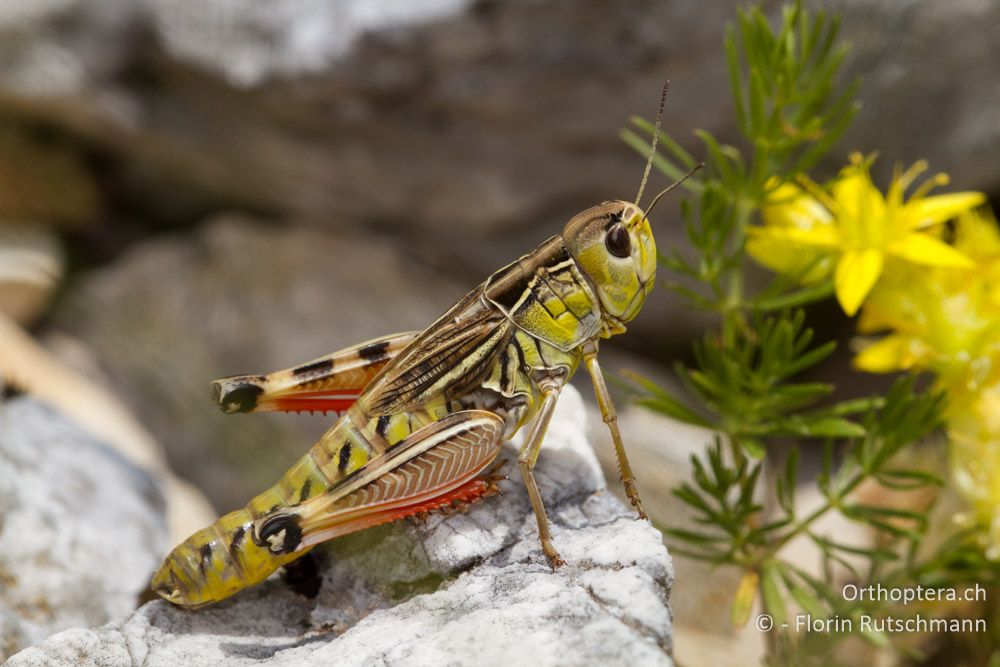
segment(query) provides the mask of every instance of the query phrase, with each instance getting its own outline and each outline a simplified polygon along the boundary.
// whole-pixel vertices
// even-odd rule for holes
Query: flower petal
[[[750,227],[747,232],[751,238],[755,237],[760,238],[768,237],[775,240],[780,240],[795,246],[804,246],[820,248],[832,248],[841,246],[839,235],[834,227],[830,225],[822,225],[809,229],[800,229],[795,227],[779,226]]]
[[[1000,309],[1000,280],[998,282],[989,287],[987,291],[987,297],[991,305],[995,308]]]
[[[910,228],[922,228],[943,222],[955,217],[959,214],[974,208],[984,203],[987,199],[983,193],[975,192],[958,192],[909,200],[902,209]]]
[[[919,355],[914,353],[913,340],[909,337],[893,334],[885,337],[864,347],[853,359],[853,365],[860,370],[872,373],[887,373],[911,368],[917,363]]]
[[[864,189],[866,180],[862,174],[855,170],[845,170],[841,178],[837,179],[831,186],[832,194],[838,204],[838,212],[843,215],[857,218],[860,209],[861,194]]]
[[[855,220],[880,220],[884,218],[886,206],[885,201],[881,193],[874,185],[867,171],[860,168],[849,168],[844,171],[844,175],[833,183],[832,188],[833,196],[839,208],[839,217]]]
[[[768,196],[768,203],[761,208],[761,215],[765,224],[769,226],[786,226],[807,230],[819,225],[832,223],[833,217],[823,204],[796,185],[789,183],[784,183]]]
[[[876,282],[882,271],[884,259],[881,250],[871,248],[863,250],[847,252],[841,259],[837,266],[834,279],[836,295],[845,313],[851,316],[857,313],[860,306]]]
[[[762,265],[780,274],[793,275],[804,284],[813,284],[829,276],[832,271],[833,261],[837,256],[825,249],[815,248],[804,248],[783,238],[777,238],[770,234],[751,233],[746,244],[746,252]]]
[[[937,266],[963,268],[971,268],[975,265],[973,261],[949,245],[927,234],[919,233],[911,233],[891,243],[887,249],[889,253],[913,263],[930,266]]]
[[[898,319],[891,314],[885,312],[879,306],[879,292],[882,288],[881,286],[872,293],[862,309],[856,325],[857,332],[861,334],[873,334],[893,329]]]

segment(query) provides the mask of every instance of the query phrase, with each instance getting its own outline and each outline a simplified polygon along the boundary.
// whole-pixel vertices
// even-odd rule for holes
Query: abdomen
[[[276,555],[253,542],[252,522],[273,510],[294,505],[327,491],[345,477],[364,465],[376,453],[353,423],[350,410],[301,458],[292,466],[276,484],[252,499],[244,508],[227,514],[210,526],[193,534],[168,555],[152,582],[153,591],[173,603],[188,607],[196,607],[224,599],[242,589],[261,582],[281,566],[304,554]]]
[[[193,608],[225,599],[238,591],[263,581],[281,566],[301,557],[303,553],[277,555],[254,542],[253,522],[279,508],[290,507],[331,490],[345,478],[384,452],[406,435],[448,413],[444,400],[432,402],[423,408],[388,418],[369,417],[354,406],[301,458],[290,468],[276,484],[252,499],[244,508],[228,513],[210,526],[193,534],[167,556],[151,584],[153,591],[175,604]]]

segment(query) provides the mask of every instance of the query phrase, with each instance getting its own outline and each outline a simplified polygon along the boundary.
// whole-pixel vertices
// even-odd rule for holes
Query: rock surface
[[[45,347],[26,331],[0,312],[0,377],[7,386],[37,399],[80,427],[80,438],[88,434],[121,455],[126,461],[155,479],[165,495],[170,536],[175,540],[182,539],[216,516],[203,494],[168,469],[162,448],[115,396],[106,389],[89,349],[66,336],[49,336]]]
[[[897,2],[890,0],[835,0],[831,2],[811,2],[843,13],[843,35],[853,46],[846,68],[849,74],[861,76],[860,99],[863,107],[854,125],[842,142],[842,150],[880,151],[878,170],[886,184],[895,162],[907,164],[926,158],[934,171],[942,170],[951,175],[954,190],[984,190],[996,200],[1000,197],[1000,162],[995,158],[1000,148],[1000,116],[994,111],[1000,104],[1000,77],[994,63],[1000,61],[1000,43],[991,37],[1000,27],[1000,4],[986,0],[956,0],[945,5],[931,0]],[[947,48],[927,48],[931,43],[951,45]]]
[[[553,526],[555,543],[568,565],[552,573],[540,552],[534,518],[514,466],[508,463],[503,471],[513,479],[502,484],[504,494],[478,503],[466,514],[432,516],[426,524],[393,524],[334,541],[323,553],[322,585],[315,599],[302,598],[276,579],[194,614],[158,601],[145,605],[127,620],[96,629],[65,631],[9,660],[8,667],[87,664],[200,665],[299,665],[303,664],[372,665],[671,665],[672,624],[667,602],[673,579],[672,564],[658,533],[603,490],[604,478],[584,433],[586,418],[579,394],[570,387],[562,396],[536,471]],[[509,460],[517,454],[512,443],[503,452]]]
[[[235,84],[245,86],[259,84],[269,79],[285,76],[300,76],[321,71],[346,54],[357,39],[370,32],[398,29],[410,25],[418,25],[449,16],[471,4],[471,0],[382,0],[375,5],[367,0],[343,0],[333,3],[322,0],[279,0],[262,5],[254,0],[203,0],[196,5],[188,0],[143,0],[159,36],[168,50],[178,57],[216,72]]]
[[[0,405],[0,658],[66,628],[98,625],[123,618],[132,611],[166,545],[165,506],[159,489],[147,473],[86,433],[79,426],[30,397],[19,397]]]

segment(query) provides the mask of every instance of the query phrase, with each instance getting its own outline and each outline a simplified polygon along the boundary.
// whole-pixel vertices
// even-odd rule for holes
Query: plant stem
[[[793,539],[804,532],[813,523],[835,507],[869,475],[863,472],[857,474],[838,492],[833,501],[829,500],[823,505],[815,510],[802,520],[786,534],[774,540],[769,546],[762,560],[772,557],[784,546]]]

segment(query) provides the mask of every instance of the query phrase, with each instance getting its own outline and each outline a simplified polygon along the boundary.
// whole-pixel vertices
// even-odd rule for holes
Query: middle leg
[[[565,564],[552,543],[549,524],[539,489],[533,474],[533,469],[537,461],[541,446],[561,390],[561,385],[554,381],[542,386],[543,403],[519,452],[518,465],[529,496],[538,526],[540,540],[544,554],[553,569]]]

